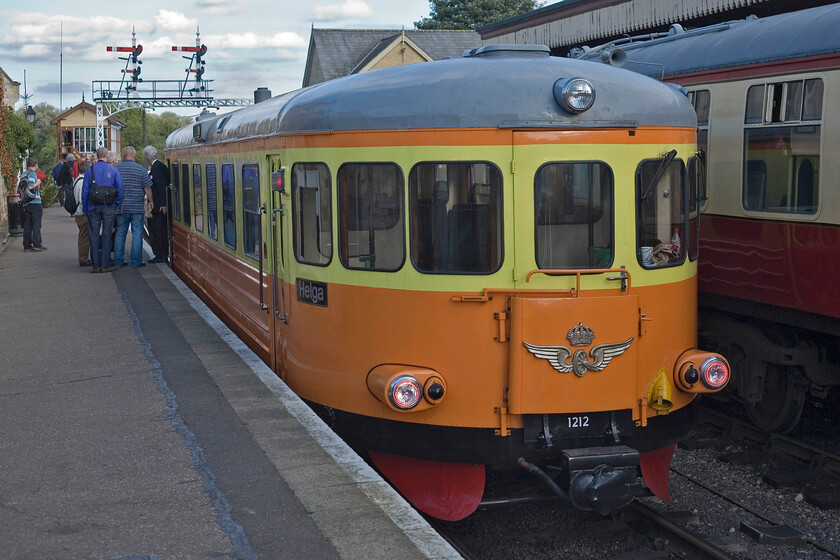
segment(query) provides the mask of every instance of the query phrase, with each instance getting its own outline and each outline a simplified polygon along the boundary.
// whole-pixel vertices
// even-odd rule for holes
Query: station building
[[[96,106],[83,100],[80,103],[58,115],[51,123],[56,126],[57,153],[57,160],[62,160],[66,154],[72,153],[76,156],[83,154],[93,154],[96,150]],[[105,146],[119,156],[122,150],[122,144],[121,131],[127,124],[114,116],[107,116],[104,123]]]

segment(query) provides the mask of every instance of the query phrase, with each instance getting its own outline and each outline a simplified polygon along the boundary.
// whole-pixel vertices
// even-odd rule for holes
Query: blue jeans
[[[120,267],[124,262],[125,246],[129,224],[131,228],[132,240],[130,252],[131,266],[136,267],[142,264],[142,236],[144,221],[144,213],[127,213],[117,214],[117,228],[115,241],[114,258],[114,262],[115,266]]]
[[[114,226],[115,214],[115,209],[112,205],[111,207],[101,207],[88,210],[88,225],[90,238],[91,256],[92,266],[95,268],[104,268],[108,267],[112,247],[111,244],[111,234]]]

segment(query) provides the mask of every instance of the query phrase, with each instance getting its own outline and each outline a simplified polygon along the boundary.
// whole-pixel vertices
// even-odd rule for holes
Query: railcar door
[[[285,169],[282,165],[281,156],[269,154],[267,163],[269,184],[268,193],[268,206],[270,230],[271,292],[272,342],[273,370],[284,377],[285,369],[285,330],[289,320],[288,299],[289,295],[286,275],[287,267],[286,262],[288,246],[286,228],[288,221],[285,199],[287,197]]]
[[[571,140],[565,131],[514,132],[514,178],[516,295],[510,301],[511,334],[509,404],[511,414],[560,416],[551,417],[564,436],[587,435],[586,429],[601,429],[604,421],[610,424],[610,415],[620,410],[629,423],[628,410],[635,406],[639,313],[638,298],[631,293],[629,280],[616,249],[617,241],[615,183],[608,156],[610,147]],[[592,417],[559,418],[570,413],[594,413]]]

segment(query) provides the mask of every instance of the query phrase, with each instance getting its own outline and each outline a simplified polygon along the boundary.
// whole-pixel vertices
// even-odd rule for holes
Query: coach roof
[[[216,143],[274,134],[307,131],[326,131],[490,127],[515,128],[547,127],[566,128],[662,126],[696,127],[695,115],[684,94],[670,86],[637,74],[601,64],[549,56],[546,47],[490,45],[460,58],[387,68],[337,79],[276,97],[270,100],[203,122],[197,135],[201,142]],[[568,113],[560,107],[553,95],[554,83],[576,77],[584,78],[592,83],[597,96],[591,109],[579,114]],[[195,145],[193,126],[177,130],[167,139],[167,149]]]
[[[675,26],[669,36],[650,40],[623,39],[588,51],[582,58],[597,60],[603,51],[609,52],[613,46],[626,52],[627,58],[623,68],[659,78],[726,69],[802,58],[840,53],[840,36],[837,31],[840,26],[840,3],[761,18],[750,18],[684,31]]]

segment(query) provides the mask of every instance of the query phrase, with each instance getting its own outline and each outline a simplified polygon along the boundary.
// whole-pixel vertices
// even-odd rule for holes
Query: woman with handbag
[[[84,213],[88,219],[92,266],[91,273],[111,272],[117,269],[114,265],[108,265],[112,248],[111,233],[114,227],[116,207],[122,202],[123,194],[123,186],[120,174],[115,167],[106,163],[108,148],[100,147],[97,151],[98,161],[85,172],[81,195]]]

